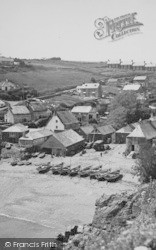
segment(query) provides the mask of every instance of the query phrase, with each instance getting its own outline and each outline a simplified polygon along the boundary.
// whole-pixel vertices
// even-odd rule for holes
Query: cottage
[[[86,83],[80,86],[76,86],[78,87],[76,89],[77,91],[82,97],[97,98],[101,97],[102,95],[102,91],[101,84],[99,83]]]
[[[26,106],[22,105],[18,106],[14,106],[10,107],[9,108],[7,112],[4,117],[5,122],[11,123],[13,124],[17,123],[21,123],[31,121],[31,116],[30,112],[27,108]]]
[[[87,141],[89,141],[89,138],[91,133],[94,129],[95,128],[91,125],[87,126],[81,126],[79,130],[77,132]]]
[[[145,68],[145,64],[147,63],[143,62],[139,62],[141,63],[134,62],[132,67],[134,71],[135,70],[144,70]]]
[[[52,131],[57,132],[64,131],[66,129],[71,129],[75,130],[79,128],[80,127],[79,122],[73,114],[69,111],[59,111],[55,112],[50,120],[46,126],[46,128]]]
[[[145,70],[150,71],[156,71],[156,65],[151,63],[145,65]]]
[[[125,127],[123,127],[115,132],[115,142],[120,144],[121,143],[126,143],[126,137],[134,130],[136,126],[132,124],[130,124],[126,125]]]
[[[72,155],[79,151],[79,150],[83,148],[84,144],[84,138],[71,129],[65,131],[57,133],[53,133],[53,134],[46,142],[42,144],[41,148],[54,155],[59,156]]]
[[[89,140],[92,141],[102,140],[104,143],[111,142],[115,140],[115,129],[110,125],[105,125],[103,126],[95,127],[89,136]]]
[[[39,100],[38,100],[33,99],[29,101],[28,99],[26,106],[27,104],[27,107],[29,110],[31,114],[31,118],[33,122],[34,121],[44,117],[49,117],[51,113],[47,108],[46,105]]]
[[[132,69],[134,61],[133,63],[133,59],[132,61],[122,61],[120,67],[122,69]]]
[[[134,76],[133,83],[135,84],[139,84],[143,87],[148,87],[148,77],[146,76],[136,76],[135,78]]]
[[[29,130],[26,125],[25,127],[23,124],[17,123],[19,124],[16,124],[2,131],[2,140],[5,141],[14,143],[18,143],[20,137],[26,135],[24,134],[28,133]]]
[[[20,137],[19,142],[19,144],[20,146],[25,148],[38,147],[46,141],[52,134],[52,132],[47,129],[30,129],[29,133],[25,134],[24,136]]]
[[[92,106],[75,106],[71,111],[80,122],[88,122],[93,119],[95,119],[95,121],[98,117],[98,113],[95,107],[94,109]]]
[[[126,139],[127,149],[129,152],[132,151],[138,152],[141,144],[146,142],[147,141],[151,142],[151,144],[154,138],[155,140],[156,136],[156,120],[152,121],[153,120],[145,120],[141,122],[140,123],[133,131],[133,132],[128,135]]]
[[[1,57],[0,58],[0,66],[5,66],[3,67],[7,66],[5,67],[9,66],[13,66],[14,64],[14,59],[13,58]]]
[[[121,60],[113,61],[108,60],[107,63],[107,67],[110,68],[120,68],[121,62]]]
[[[16,83],[14,83],[10,81],[7,79],[5,81],[1,81],[0,84],[0,89],[4,91],[11,91],[20,89],[20,86]]]

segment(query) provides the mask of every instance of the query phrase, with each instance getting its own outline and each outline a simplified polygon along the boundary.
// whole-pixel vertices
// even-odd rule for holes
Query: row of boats
[[[67,176],[67,175],[71,177],[77,176],[83,178],[88,177],[91,179],[97,179],[98,181],[102,181],[115,182],[121,179],[122,179],[123,175],[120,172],[120,170],[112,171],[110,169],[104,170],[102,170],[102,166],[101,165],[96,167],[89,166],[85,168],[82,169],[80,165],[74,168],[71,168],[71,166],[64,166],[63,162],[59,164],[54,166],[51,166],[50,163],[46,165],[48,166],[39,166],[37,169],[37,171],[41,174],[45,173],[49,171],[52,171],[52,174],[57,175]]]

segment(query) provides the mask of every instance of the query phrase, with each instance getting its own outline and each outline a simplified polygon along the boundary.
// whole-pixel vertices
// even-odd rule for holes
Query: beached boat
[[[43,153],[41,153],[39,154],[39,158],[44,158],[46,154],[45,153],[44,151]]]
[[[55,175],[59,175],[60,173],[61,168],[62,170],[63,164],[64,163],[59,163],[61,164],[58,164],[52,167],[51,170],[52,168],[52,173]]]
[[[111,174],[113,173],[106,175],[105,176],[105,180],[109,182],[115,182],[122,179],[123,175],[119,173]]]
[[[48,165],[44,165],[37,168],[37,169],[40,174],[42,174],[47,173],[50,169],[52,167]]]
[[[80,170],[81,166],[80,165],[70,170],[69,175],[69,176],[73,177],[77,175],[78,175],[78,173]]]
[[[32,153],[32,157],[34,157],[34,158],[38,156],[39,154],[39,152],[34,152],[36,153]]]
[[[67,175],[71,172],[70,171],[71,166],[69,165],[70,166],[66,166],[62,168],[59,170],[61,176],[62,175]]]
[[[16,166],[17,165],[17,161],[15,161],[11,162],[11,164],[12,166]]]

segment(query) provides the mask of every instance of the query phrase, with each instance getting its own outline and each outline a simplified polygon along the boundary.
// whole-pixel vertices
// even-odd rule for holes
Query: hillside
[[[93,77],[97,80],[101,79],[102,80],[108,79],[110,77],[131,77],[137,75],[142,75],[146,74],[151,75],[152,79],[156,79],[156,73],[154,72],[138,71],[118,69],[114,69],[106,68],[105,62],[93,63],[89,62],[76,62],[48,60],[24,60],[28,67],[15,69],[16,70],[10,70],[8,69],[4,71],[0,71],[0,81],[6,79],[12,80],[12,81],[16,82],[21,85],[26,84],[36,89],[42,93],[48,93],[58,88],[69,86],[76,86],[85,82],[90,82],[90,79]]]

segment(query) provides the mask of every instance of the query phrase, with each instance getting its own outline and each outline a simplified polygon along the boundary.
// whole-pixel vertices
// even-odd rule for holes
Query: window
[[[56,126],[56,129],[58,129],[58,126]]]
[[[58,123],[58,120],[56,120],[56,123]]]

